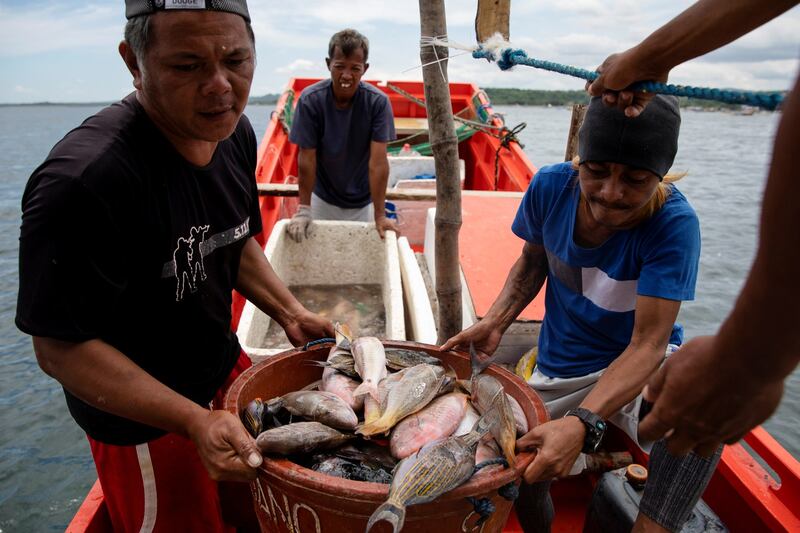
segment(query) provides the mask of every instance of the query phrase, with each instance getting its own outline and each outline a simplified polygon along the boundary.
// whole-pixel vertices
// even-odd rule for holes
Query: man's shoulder
[[[669,184],[670,192],[662,208],[658,214],[662,220],[667,220],[681,218],[698,219],[696,212],[688,200],[678,188],[673,184]]]
[[[574,181],[576,172],[573,168],[571,162],[564,162],[541,167],[535,175],[532,181],[531,186],[535,185],[538,189],[543,190],[555,191],[560,190]]]
[[[148,132],[143,112],[135,99],[129,97],[107,107],[88,118],[80,125],[71,131],[55,145],[46,159],[33,173],[32,181],[46,178],[49,182],[78,183],[91,189],[100,182],[108,183],[110,175],[122,179],[127,175],[134,176],[137,163],[140,159],[137,154],[136,137],[144,138]]]
[[[45,162],[66,172],[78,174],[98,161],[123,151],[142,133],[144,113],[135,99],[128,97],[101,110],[87,119],[68,133],[54,146]]]
[[[320,101],[325,98],[326,92],[332,83],[330,77],[319,81],[303,89],[300,95],[300,99],[307,102],[310,101]]]
[[[383,91],[372,84],[361,80],[360,85],[363,92],[363,101],[367,108],[374,109],[377,105],[381,108],[389,103],[389,98]]]

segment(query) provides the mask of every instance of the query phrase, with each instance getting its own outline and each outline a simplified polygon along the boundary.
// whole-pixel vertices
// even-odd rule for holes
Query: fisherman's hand
[[[195,445],[201,460],[212,479],[216,481],[248,481],[256,478],[257,469],[262,463],[262,456],[253,438],[246,430],[237,417],[226,411],[218,410],[211,411],[203,410],[187,428],[188,435]]]
[[[463,351],[469,351],[471,343],[473,345],[478,358],[481,363],[491,359],[499,344],[503,334],[503,330],[488,318],[484,318],[469,328],[459,333],[446,341],[440,348],[441,351],[446,351],[454,349],[459,349]]]
[[[385,216],[375,216],[375,223],[376,229],[381,239],[384,239],[386,230],[390,230],[398,233],[398,227],[396,221]]]
[[[290,321],[283,325],[284,330],[288,338],[293,346],[301,346],[309,342],[323,338],[332,338],[335,336],[332,322],[315,313],[313,313],[304,308],[294,315]]]
[[[708,456],[714,453],[720,443],[732,444],[742,438],[748,431],[768,418],[778,406],[783,392],[783,380],[761,378],[754,373],[752,368],[732,357],[726,357],[715,348],[715,336],[693,338],[670,357],[649,382],[644,391],[645,399],[654,403],[652,409],[640,423],[639,434],[643,440],[656,440],[666,436],[668,450],[675,455],[682,455],[694,450],[701,455]]]
[[[583,423],[576,416],[568,416],[539,425],[522,437],[517,440],[516,448],[518,453],[538,450],[536,457],[526,469],[524,473],[525,482],[529,484],[539,481],[568,476],[581,451],[584,442],[586,429]]]
[[[311,210],[309,205],[299,204],[296,212],[287,226],[287,232],[292,240],[299,243],[305,238],[308,238],[309,231],[312,223]]]
[[[628,117],[637,117],[643,110],[655,94],[639,91],[635,92],[626,88],[639,81],[649,81],[666,82],[668,77],[668,71],[662,72],[649,68],[650,62],[647,57],[639,57],[640,50],[635,47],[624,52],[610,55],[597,69],[600,75],[594,82],[587,82],[586,89],[592,96],[602,96],[603,104],[623,110]]]

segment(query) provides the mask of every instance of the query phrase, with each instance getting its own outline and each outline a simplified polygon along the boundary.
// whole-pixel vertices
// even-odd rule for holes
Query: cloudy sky
[[[0,103],[50,101],[71,102],[112,101],[132,91],[130,77],[116,51],[125,22],[122,2],[115,0],[0,0]],[[257,42],[258,64],[251,95],[281,92],[289,77],[326,77],[324,60],[330,35],[345,27],[354,27],[371,38],[370,79],[419,79],[419,29],[418,1],[412,0],[249,0]],[[608,54],[629,48],[693,2],[685,0],[575,0],[555,2],[513,0],[512,4],[511,43],[526,50],[530,56],[587,68],[595,68]],[[800,6],[723,49],[676,68],[670,77],[672,83],[761,90],[781,90],[789,88],[800,63]],[[584,84],[580,80],[520,66],[511,72],[501,72],[497,67],[465,55],[451,59],[449,70],[452,81],[471,81],[485,87],[510,87],[548,89],[580,89]],[[474,43],[475,0],[447,0],[449,38],[462,43]]]

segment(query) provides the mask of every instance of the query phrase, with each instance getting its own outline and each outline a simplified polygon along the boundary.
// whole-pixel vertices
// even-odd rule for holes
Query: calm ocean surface
[[[92,106],[0,107],[0,524],[0,532],[25,531],[63,531],[96,478],[87,440],[67,411],[61,388],[38,368],[29,339],[14,327],[18,275],[17,270],[20,199],[28,176],[63,135],[99,108]],[[696,301],[683,304],[680,316],[688,337],[713,333],[730,310],[751,263],[755,248],[760,200],[778,115],[761,113],[750,116],[684,111],[679,153],[674,169],[690,172],[678,185],[698,212],[701,223],[703,246]],[[520,134],[527,153],[536,166],[562,161],[571,111],[561,108],[499,107],[495,110],[505,113],[509,127],[524,121],[529,126]],[[796,372],[788,381],[783,402],[776,415],[765,426],[795,457],[800,456],[800,426],[797,422],[800,403],[800,373]],[[272,106],[250,106],[247,112],[260,138],[267,123]]]

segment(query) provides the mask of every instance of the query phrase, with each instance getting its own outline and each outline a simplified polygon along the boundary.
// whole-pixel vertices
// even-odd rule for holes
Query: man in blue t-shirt
[[[370,84],[360,81],[368,67],[368,39],[355,30],[347,29],[337,33],[331,38],[326,63],[332,76],[305,89],[298,100],[289,140],[299,146],[298,163],[300,205],[287,228],[289,234],[297,243],[307,236],[312,219],[375,221],[377,231],[382,239],[386,230],[397,230],[395,222],[385,216],[385,194],[389,173],[387,143],[395,138],[393,115],[388,96]]]
[[[603,106],[597,97],[590,103],[579,137],[579,165],[568,162],[541,168],[529,186],[512,226],[513,232],[526,241],[521,255],[510,272],[501,294],[481,321],[446,342],[442,349],[472,345],[487,358],[496,350],[503,333],[539,291],[547,278],[546,315],[540,332],[537,364],[529,382],[545,401],[553,421],[538,426],[518,441],[517,450],[538,449],[537,457],[525,471],[525,481],[535,484],[524,488],[517,507],[524,530],[548,530],[553,515],[548,493],[550,479],[581,471],[584,454],[597,450],[609,421],[618,426],[649,452],[652,443],[638,442],[636,430],[641,410],[640,390],[670,352],[682,343],[682,328],[675,323],[682,300],[693,300],[700,249],[699,225],[696,214],[683,195],[664,178],[676,155],[680,116],[676,98],[658,96],[638,119],[626,118],[623,112]],[[707,459],[694,455],[678,458],[667,455],[663,440],[652,447],[649,478],[635,527],[651,531],[680,529],[713,473],[720,453]]]

